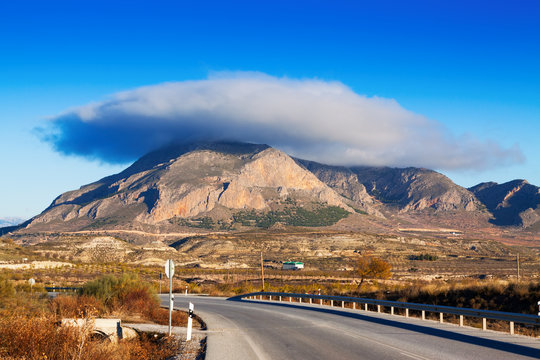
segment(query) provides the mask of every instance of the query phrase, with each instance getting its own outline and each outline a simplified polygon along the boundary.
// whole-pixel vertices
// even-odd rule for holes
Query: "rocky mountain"
[[[405,212],[432,209],[440,211],[460,210],[467,211],[476,211],[481,209],[481,204],[470,191],[453,183],[449,178],[432,170],[419,168],[361,167],[352,167],[351,171],[355,173],[360,181],[372,196],[387,206],[399,209],[400,212]]]
[[[412,212],[427,209],[432,209],[442,211],[456,210],[471,211],[476,211],[482,208],[481,204],[470,191],[457,185],[444,175],[428,169],[414,168],[364,167],[349,167],[330,166],[304,160],[296,160],[315,174],[318,178],[346,198],[350,199],[360,208],[371,214],[378,213],[374,206],[377,203],[382,204],[384,209],[393,209],[403,212]]]
[[[401,223],[414,224],[419,229],[425,225],[455,227],[462,225],[468,228],[481,229],[488,226],[489,212],[493,215],[492,224],[497,225],[516,225],[540,231],[539,188],[521,180],[504,184],[484,183],[468,189],[458,186],[445,176],[432,170],[417,168],[361,167],[330,166],[310,161],[292,158],[283,152],[265,145],[229,142],[202,142],[190,144],[172,145],[147,154],[121,172],[57,197],[46,210],[20,226],[28,231],[66,231],[108,229],[124,229],[174,233],[178,229],[234,230],[249,227],[269,228],[275,226],[324,226],[340,223],[343,229],[395,229]]]
[[[304,217],[323,208],[338,208],[345,214],[354,211],[349,202],[283,152],[264,145],[219,142],[172,146],[147,154],[121,173],[103,179],[97,182],[63,194],[53,201],[49,208],[32,220],[28,227],[40,228],[40,224],[50,228],[58,224],[62,228],[83,229],[89,226],[93,227],[114,226],[137,223],[154,225],[164,223],[187,224],[183,219],[197,219],[195,224],[230,220],[236,215],[245,223],[258,222],[263,213],[273,212],[276,217],[296,217],[298,208],[304,209]],[[237,214],[249,210],[249,214]]]
[[[357,175],[347,167],[341,166],[332,166],[306,160],[298,159],[294,159],[301,165],[314,174],[319,179],[345,198],[350,200],[355,205],[355,209],[374,215],[381,215],[375,206],[375,201],[371,195],[367,192],[365,187],[359,180]]]
[[[496,225],[513,225],[535,230],[540,230],[540,188],[529,183],[525,180],[515,180],[502,184],[498,184],[494,182],[488,182],[479,184],[469,189],[487,208],[494,216],[492,223]]]

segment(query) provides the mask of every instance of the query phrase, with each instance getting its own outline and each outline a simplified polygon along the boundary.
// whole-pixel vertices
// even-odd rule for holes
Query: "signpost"
[[[172,317],[172,312],[174,299],[172,293],[172,278],[174,274],[174,262],[170,259],[166,261],[165,266],[165,273],[167,277],[168,279],[169,277],[169,318],[168,333],[169,337],[171,335]]]

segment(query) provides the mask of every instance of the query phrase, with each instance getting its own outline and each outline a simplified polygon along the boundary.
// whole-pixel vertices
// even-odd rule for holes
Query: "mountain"
[[[294,159],[301,165],[314,174],[320,180],[336,191],[340,195],[349,200],[354,204],[356,209],[374,215],[381,215],[375,206],[375,202],[372,196],[367,192],[365,187],[359,180],[357,175],[348,168],[343,166],[333,166],[322,164],[312,161],[298,159]]]
[[[374,167],[352,167],[351,171],[355,173],[360,181],[372,196],[389,207],[396,208],[401,212],[415,211],[429,209],[440,211],[460,210],[465,211],[476,211],[481,208],[481,204],[470,191],[453,183],[449,178],[437,172],[427,169],[410,167],[406,168]]]
[[[327,211],[339,219],[354,211],[349,202],[283,152],[264,145],[222,142],[171,146],[148,154],[120,173],[61,195],[41,214],[30,221],[28,228],[82,229],[104,227],[116,227],[137,224],[158,225],[210,225],[217,221],[222,227],[234,220],[246,224],[256,224],[282,221],[303,224],[302,218],[325,215]],[[273,218],[264,222],[265,213],[271,213]]]
[[[336,224],[336,229],[375,231],[392,231],[404,223],[411,228],[465,228],[474,230],[481,234],[495,225],[522,227],[535,231],[540,230],[539,188],[521,180],[504,184],[484,183],[468,189],[458,186],[445,176],[430,169],[355,166],[351,167],[326,165],[311,161],[293,158],[282,152],[266,145],[230,142],[201,142],[189,144],[176,144],[146,154],[123,171],[57,197],[45,211],[20,226],[27,231],[71,231],[103,229],[171,233],[201,229],[225,231],[256,227],[263,228],[286,226],[328,226]]]
[[[310,161],[296,159],[299,163],[315,174],[318,178],[346,198],[350,199],[361,209],[372,214],[380,213],[373,208],[377,202],[383,205],[384,209],[389,210],[393,209],[402,212],[413,212],[426,209],[432,209],[440,211],[458,210],[469,211],[476,211],[482,208],[481,204],[470,191],[457,185],[444,175],[431,170],[419,168],[359,167],[330,166]]]
[[[529,183],[525,180],[514,180],[502,184],[498,184],[494,182],[488,182],[479,184],[469,189],[486,207],[493,215],[494,219],[491,220],[493,224],[503,226],[514,225],[537,231],[540,230],[540,188]]]
[[[0,218],[0,227],[4,227],[15,226],[20,224],[24,222],[25,220],[21,218],[15,217],[3,217],[5,218]]]

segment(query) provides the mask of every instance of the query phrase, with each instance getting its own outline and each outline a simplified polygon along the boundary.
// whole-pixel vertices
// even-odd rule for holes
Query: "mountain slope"
[[[343,166],[332,166],[306,160],[298,159],[294,159],[300,164],[313,173],[320,180],[344,197],[352,201],[355,206],[355,209],[375,215],[382,216],[380,212],[376,209],[373,197],[368,194],[364,185],[358,180],[358,176],[348,168]]]
[[[155,225],[174,218],[190,218],[210,215],[220,218],[230,218],[232,212],[245,209],[264,211],[276,210],[287,201],[292,201],[308,208],[317,204],[340,207],[347,211],[353,211],[347,201],[284,153],[264,145],[237,143],[200,143],[188,145],[172,146],[146,155],[122,172],[64,194],[55,199],[49,208],[31,221],[29,228],[45,224],[49,227],[56,224],[64,228],[67,223],[72,229],[80,229],[90,225],[100,227],[138,223]]]
[[[477,185],[469,189],[487,208],[494,216],[492,223],[503,226],[508,225],[521,226],[535,230],[540,230],[540,188],[529,183],[525,180],[514,180],[503,184],[498,184],[493,182],[483,183]]]
[[[351,170],[355,173],[371,195],[389,207],[398,208],[400,212],[405,212],[429,209],[434,209],[438,211],[451,211],[455,210],[472,211],[477,211],[480,204],[473,194],[466,189],[457,185],[445,176],[432,170],[417,168],[362,167],[352,167]]]

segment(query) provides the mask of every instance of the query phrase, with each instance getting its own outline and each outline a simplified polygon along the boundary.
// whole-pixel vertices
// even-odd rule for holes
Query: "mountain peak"
[[[265,145],[230,142],[202,142],[198,143],[174,145],[154,151],[144,156],[122,172],[58,197],[46,211],[34,219],[30,226],[62,222],[72,224],[75,229],[104,221],[108,224],[130,224],[137,223],[153,225],[177,218],[211,217],[218,219],[229,219],[236,212],[245,210],[264,211],[282,211],[289,202],[305,208],[325,206],[338,207],[350,212],[354,211],[346,200],[283,152]]]

